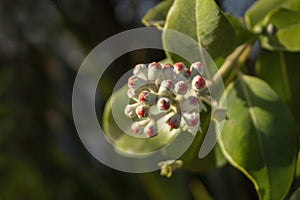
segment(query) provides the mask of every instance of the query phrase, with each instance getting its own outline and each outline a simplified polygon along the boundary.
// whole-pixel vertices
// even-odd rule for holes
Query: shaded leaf
[[[283,199],[289,190],[294,175],[296,148],[296,137],[293,122],[288,110],[273,90],[263,81],[257,78],[248,76],[241,76],[236,82],[232,83],[228,86],[226,91],[227,97],[228,121],[226,121],[219,143],[224,154],[231,164],[244,173],[254,184],[260,199]]]
[[[300,53],[274,52],[263,50],[260,55],[257,61],[256,66],[256,71],[257,75],[265,80],[275,91],[284,102],[289,105],[290,109],[293,113],[296,119],[295,121],[300,121],[300,107],[299,103],[300,99],[300,92],[299,88],[300,82],[298,76],[300,72],[300,68],[295,64],[300,62]],[[298,129],[300,129],[299,125],[298,123]]]

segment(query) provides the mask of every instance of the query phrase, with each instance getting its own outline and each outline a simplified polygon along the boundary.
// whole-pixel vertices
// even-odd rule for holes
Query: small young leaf
[[[245,19],[249,28],[253,30],[253,32],[257,33],[261,33],[260,38],[262,47],[271,50],[279,50],[296,51],[300,51],[300,20],[299,22],[300,14],[300,1],[298,0],[275,1],[271,0],[262,0],[257,2],[254,6],[247,11]]]
[[[158,28],[161,29],[164,27],[166,17],[169,10],[174,0],[164,0],[154,7],[148,10],[144,17],[143,16],[142,23],[146,26],[153,26]]]
[[[293,121],[287,108],[281,101],[275,92],[263,81],[257,78],[243,75],[236,82],[232,83],[228,86],[226,91],[227,97],[228,120],[225,125],[219,141],[220,146],[225,156],[231,164],[241,171],[252,181],[259,196],[262,200],[277,199],[283,199],[288,192],[294,176],[297,142],[294,125]]]

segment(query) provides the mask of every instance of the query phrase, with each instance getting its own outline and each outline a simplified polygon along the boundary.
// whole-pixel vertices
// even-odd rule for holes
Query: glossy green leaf
[[[128,104],[128,100],[127,93],[128,88],[125,84],[121,89],[117,90],[107,102],[105,108],[103,116],[103,128],[107,138],[119,149],[115,149],[121,153],[149,153],[159,149],[172,141],[176,136],[176,134],[168,132],[161,132],[156,136],[152,138],[138,138],[132,135],[124,133],[119,127],[114,118],[112,111],[112,106],[114,106],[115,112],[118,113],[118,120],[120,123],[124,122],[124,123],[128,122],[128,118],[124,113],[125,106]],[[126,123],[128,129],[125,131],[130,133],[131,124]]]
[[[263,0],[256,3],[246,14],[246,21],[248,25],[254,32],[261,33],[260,37],[262,46],[267,49],[274,50],[300,51],[300,20],[299,22],[300,14],[300,0],[273,1],[269,0]],[[264,15],[260,14],[264,13]]]
[[[174,0],[164,0],[154,7],[148,10],[144,17],[143,16],[142,23],[146,26],[152,26],[162,29],[164,26],[167,14]]]
[[[293,121],[287,108],[282,102],[275,92],[271,89],[269,85],[260,79],[253,77],[243,75],[236,81],[230,84],[226,90],[228,117],[219,141],[220,146],[225,156],[231,164],[244,173],[253,183],[260,198],[265,200],[274,199],[283,199],[288,192],[294,176],[296,151],[296,136]]]
[[[300,81],[298,77],[300,70],[296,63],[300,63],[300,53],[275,52],[267,51],[263,50],[260,55],[257,61],[256,66],[256,71],[257,75],[265,80],[275,91],[284,102],[289,106],[295,117],[295,121],[300,121],[300,91],[299,89]],[[298,124],[298,129],[300,129],[300,124]]]
[[[241,27],[234,25],[234,27],[224,14],[219,8],[213,0],[190,0],[188,3],[184,0],[175,0],[168,14],[166,19],[165,28],[175,30],[185,34],[193,39],[199,43],[203,47],[207,50],[211,57],[215,58],[219,57],[223,57],[229,54],[238,43],[236,34],[240,33],[234,29],[241,28]],[[163,43],[165,47],[171,46],[173,42],[174,43],[179,42],[172,38],[172,34],[165,31],[163,34]],[[169,54],[175,62],[180,59],[173,55]]]

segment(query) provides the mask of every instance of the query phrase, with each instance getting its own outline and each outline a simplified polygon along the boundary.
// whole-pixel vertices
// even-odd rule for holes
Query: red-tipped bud
[[[191,112],[189,111],[198,112],[199,110],[199,101],[197,97],[195,96],[190,96],[187,98],[180,104],[182,112]]]
[[[156,62],[153,62],[149,64],[148,67],[148,79],[149,81],[153,81],[153,82],[161,76],[161,74],[162,68],[160,64]]]
[[[199,114],[197,113],[183,113],[183,118],[185,121],[187,125],[188,126],[193,127],[198,126],[199,122]]]
[[[135,117],[136,115],[135,111],[137,107],[139,104],[137,103],[133,104],[130,104],[126,106],[124,111],[125,115],[131,118]]]
[[[188,85],[183,81],[180,81],[175,84],[175,88],[174,91],[179,95],[185,95],[188,89]]]
[[[140,118],[148,116],[148,107],[147,107],[143,105],[138,105],[140,106],[136,107],[136,113],[139,118]]]
[[[192,81],[192,85],[193,89],[198,91],[202,89],[206,86],[206,83],[203,77],[198,75],[199,76],[194,77]]]
[[[127,92],[127,96],[130,98],[134,98],[135,96],[135,90],[133,88],[129,88]]]
[[[169,118],[166,122],[169,126],[170,127],[170,131],[171,130],[179,128],[181,119],[181,115],[178,113],[174,115]]]
[[[128,87],[134,89],[138,89],[136,88],[140,87],[146,83],[146,81],[136,76],[131,76],[128,80]]]
[[[143,130],[143,128],[138,122],[134,122],[131,126],[131,132],[134,134],[141,134]]]
[[[139,95],[138,99],[140,103],[142,103],[148,105],[153,105],[151,104],[155,103],[156,97],[157,96],[149,91],[142,91]]]
[[[174,70],[172,65],[170,64],[164,64],[162,68],[163,78],[166,80],[170,79],[171,80],[175,79],[174,78]]]
[[[157,105],[158,110],[166,111],[169,110],[171,104],[170,99],[166,98],[167,97],[163,97],[159,99]]]
[[[182,62],[178,62],[173,65],[174,68],[174,72],[177,74],[182,74],[185,68],[186,68],[184,64]]]
[[[193,76],[200,75],[198,74],[203,75],[204,71],[204,68],[202,63],[200,62],[196,62],[192,64],[190,68],[190,72],[191,71]]]
[[[138,64],[134,67],[133,74],[136,75],[138,77],[143,79],[146,80],[148,79],[148,70],[147,65],[143,64]]]
[[[175,89],[175,85],[172,80],[165,80],[161,83],[161,87],[163,87],[170,90],[174,90]]]
[[[157,128],[156,124],[154,120],[151,120],[145,128],[144,131],[145,135],[150,138],[155,136],[159,133],[157,133]]]

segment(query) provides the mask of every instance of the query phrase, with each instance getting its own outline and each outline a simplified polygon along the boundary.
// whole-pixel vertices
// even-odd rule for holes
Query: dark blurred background
[[[0,200],[28,199],[32,200],[55,199],[67,200],[72,199],[205,199],[202,194],[206,187],[215,199],[255,199],[256,196],[251,184],[245,177],[228,165],[220,169],[204,174],[196,174],[183,170],[177,171],[171,179],[160,177],[159,172],[155,172],[144,174],[130,174],[113,170],[103,165],[91,156],[82,144],[78,136],[73,123],[71,107],[71,100],[73,83],[78,69],[85,56],[96,46],[105,39],[124,30],[142,26],[141,19],[147,10],[159,2],[158,0],[27,0],[0,0],[0,157]],[[140,62],[158,61],[165,57],[162,51],[145,49],[129,53],[116,60],[107,70],[107,75],[101,81],[101,105],[99,109],[103,109],[104,103],[110,95],[114,84],[122,74]],[[234,185],[245,185],[241,191],[234,191]]]

